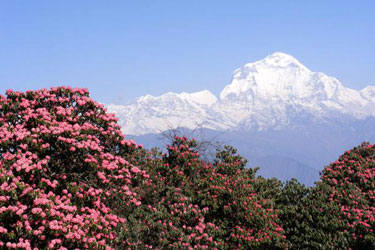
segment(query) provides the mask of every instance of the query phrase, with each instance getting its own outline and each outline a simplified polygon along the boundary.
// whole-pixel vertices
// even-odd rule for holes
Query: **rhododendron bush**
[[[334,203],[339,204],[340,208],[338,214],[339,218],[343,225],[341,229],[342,234],[347,238],[348,247],[362,249],[375,249],[375,145],[364,143],[359,146],[347,151],[336,161],[324,169],[322,176],[322,184],[330,187],[327,197],[328,200]]]
[[[0,225],[0,246],[17,249],[110,249],[117,239],[117,232],[129,230],[123,217],[118,216],[118,204],[130,210],[141,203],[134,189],[138,183],[147,181],[148,175],[126,161],[120,154],[138,146],[124,139],[113,115],[106,114],[103,106],[90,99],[86,89],[54,88],[49,90],[31,91],[24,93],[7,91],[7,97],[0,97]]]
[[[282,226],[292,249],[375,249],[375,167],[375,145],[364,143],[359,146],[345,152],[339,159],[328,166],[322,172],[321,181],[317,182],[315,187],[307,188],[295,181],[287,182],[276,197],[275,206],[279,211]]]
[[[152,185],[142,198],[142,204],[140,208],[144,207],[135,224],[144,226],[135,231],[130,232],[142,237],[133,245],[142,248],[152,246],[161,249],[236,249],[287,248],[287,243],[283,236],[283,230],[278,224],[277,213],[273,210],[271,202],[258,196],[255,190],[255,172],[251,169],[245,169],[245,160],[240,156],[235,154],[235,149],[227,147],[217,153],[217,157],[213,164],[207,163],[200,159],[195,140],[189,140],[185,137],[175,137],[173,143],[167,147],[167,153],[163,154],[159,153],[160,157],[155,157],[156,154],[145,156],[146,160],[142,165],[149,166],[148,171],[153,180]]]
[[[347,152],[336,161],[324,169],[321,180],[313,187],[308,188],[293,180],[282,184],[279,180],[256,177],[256,169],[246,168],[246,160],[236,153],[234,148],[226,146],[217,151],[216,157],[210,161],[202,160],[196,140],[175,136],[166,150],[158,149],[147,150],[130,140],[126,140],[114,116],[107,113],[103,106],[90,98],[87,90],[61,87],[20,93],[8,90],[5,97],[0,95],[0,249],[224,249],[375,249],[375,145],[363,144]]]

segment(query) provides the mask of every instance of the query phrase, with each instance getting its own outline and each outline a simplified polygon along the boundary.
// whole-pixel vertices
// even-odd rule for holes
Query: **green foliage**
[[[283,236],[283,230],[278,224],[277,213],[273,210],[271,199],[265,199],[257,194],[255,182],[255,170],[245,168],[246,160],[236,153],[234,148],[227,146],[217,152],[217,156],[211,164],[201,160],[196,148],[197,143],[184,137],[175,137],[168,149],[168,153],[162,154],[155,149],[151,152],[140,152],[142,165],[149,174],[153,184],[141,195],[142,203],[137,214],[131,220],[134,226],[133,230],[123,235],[128,241],[133,240],[129,245],[144,248],[150,246],[163,249],[190,249],[194,248],[203,249],[233,249],[286,248],[287,244]]]

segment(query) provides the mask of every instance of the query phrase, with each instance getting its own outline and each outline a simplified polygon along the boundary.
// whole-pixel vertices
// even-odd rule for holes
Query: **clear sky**
[[[329,1],[297,1],[201,0],[161,1],[150,0],[118,1],[74,0],[54,1],[0,0],[0,94],[9,88],[21,91],[53,86],[66,85],[89,88],[92,97],[102,102],[123,102],[145,94],[159,95],[168,91],[179,92],[192,92],[207,89],[217,95],[230,81],[234,70],[246,63],[261,59],[278,50],[294,56],[313,71],[320,71],[336,77],[345,85],[356,89],[375,84],[375,1]]]

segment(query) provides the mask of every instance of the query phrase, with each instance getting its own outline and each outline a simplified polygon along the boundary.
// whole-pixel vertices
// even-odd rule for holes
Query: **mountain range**
[[[156,97],[149,95],[140,97],[126,105],[106,104],[107,109],[118,117],[124,133],[133,137],[147,146],[160,146],[159,134],[164,131],[181,127],[192,130],[198,127],[208,136],[220,136],[221,141],[239,148],[240,153],[250,160],[250,166],[259,165],[261,176],[274,177],[285,180],[295,177],[307,185],[311,185],[319,178],[319,172],[325,165],[334,160],[344,151],[364,141],[371,141],[375,139],[375,86],[369,86],[361,90],[355,90],[344,86],[335,78],[319,72],[313,72],[292,56],[281,52],[276,52],[261,60],[247,64],[234,71],[231,83],[225,86],[218,97],[207,90],[194,93],[169,93]]]

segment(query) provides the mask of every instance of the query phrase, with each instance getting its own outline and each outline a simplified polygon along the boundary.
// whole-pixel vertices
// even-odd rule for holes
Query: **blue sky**
[[[191,92],[208,89],[217,95],[230,81],[234,70],[246,63],[261,59],[278,50],[294,56],[313,71],[320,71],[336,77],[345,85],[356,89],[375,84],[375,1],[281,1],[223,1],[219,0],[159,1],[88,1],[43,1],[0,1],[0,94],[9,88],[21,91],[61,85],[89,88],[92,97],[102,102],[122,102],[146,94],[160,95],[168,91],[179,92]]]

